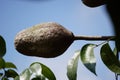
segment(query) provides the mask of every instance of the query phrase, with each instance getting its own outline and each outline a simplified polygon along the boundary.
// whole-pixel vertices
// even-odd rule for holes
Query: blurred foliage
[[[38,62],[35,62],[31,64],[29,68],[26,69],[19,75],[16,70],[17,70],[17,68],[15,64],[11,62],[6,62],[3,57],[5,56],[6,52],[6,44],[4,39],[1,35],[0,38],[0,80],[9,80],[9,78],[13,78],[15,80],[32,80],[30,79],[35,80],[47,80],[45,79],[52,80],[56,80],[56,78],[54,74],[50,69],[51,68],[49,68],[43,64]]]
[[[30,68],[25,69],[20,75],[15,77],[15,80],[56,80],[56,78],[54,74],[50,69],[51,68],[49,68],[43,64],[39,62],[35,62],[33,63],[28,67]]]
[[[17,68],[16,65],[11,62],[7,62],[2,58],[5,56],[6,52],[6,43],[3,37],[1,35],[0,38],[0,79],[3,80],[9,80],[9,78],[14,78],[19,75],[18,74],[16,71]]]

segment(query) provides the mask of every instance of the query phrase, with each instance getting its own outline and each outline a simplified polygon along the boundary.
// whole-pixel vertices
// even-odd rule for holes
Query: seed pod
[[[27,29],[21,31],[16,35],[14,45],[15,43],[15,47],[17,51],[25,55],[31,56],[35,56],[40,57],[49,58],[56,57],[64,53],[74,40],[74,36],[73,33],[64,28],[63,26],[57,23],[53,22],[47,22],[49,23],[44,23],[36,25]]]
[[[86,6],[91,7],[97,7],[102,5],[106,3],[107,0],[82,0],[82,1]]]

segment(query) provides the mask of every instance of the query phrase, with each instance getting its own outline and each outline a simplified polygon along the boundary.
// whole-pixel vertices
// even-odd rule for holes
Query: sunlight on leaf
[[[30,69],[25,69],[20,75],[20,77],[19,75],[20,80],[30,80],[31,75],[32,75],[29,70]]]
[[[80,57],[82,62],[85,66],[85,67],[96,75],[96,70],[95,72],[96,64],[96,59],[94,55],[94,51],[93,50],[96,45],[94,44],[87,44],[83,46],[81,50]]]
[[[114,55],[117,56],[117,48],[115,47],[113,51]]]
[[[42,73],[42,69],[40,64],[38,63],[32,63],[30,66],[30,70],[31,70],[33,74],[34,72],[36,76],[38,76],[42,74],[41,71]]]
[[[120,65],[119,61],[116,56],[115,56],[108,43],[106,44],[104,44],[101,49],[101,58],[104,63],[108,68],[109,69],[115,73],[120,74]]]
[[[76,51],[72,58],[68,61],[67,70],[67,75],[69,79],[70,80],[76,80],[77,76],[77,70],[79,57],[80,51]]]
[[[1,35],[0,38],[0,58],[4,56],[6,52],[6,44],[4,39]]]
[[[44,76],[50,80],[56,80],[56,78],[53,72],[46,66],[41,63],[37,62],[35,62],[31,64],[29,69],[38,76],[41,75],[39,76]]]

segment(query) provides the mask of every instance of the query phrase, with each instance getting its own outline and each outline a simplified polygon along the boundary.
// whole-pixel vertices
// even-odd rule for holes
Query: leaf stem
[[[4,71],[3,74],[2,79],[6,77],[6,71],[4,67],[3,70]]]
[[[117,49],[117,55],[116,56],[119,61],[119,51]],[[119,74],[115,73],[116,77],[115,75],[116,79],[117,80],[118,80]]]
[[[96,40],[115,40],[115,36],[85,36],[81,35],[83,36],[76,36],[75,35],[74,40],[93,40],[91,41]]]
[[[115,73],[115,79],[118,80],[118,74]]]

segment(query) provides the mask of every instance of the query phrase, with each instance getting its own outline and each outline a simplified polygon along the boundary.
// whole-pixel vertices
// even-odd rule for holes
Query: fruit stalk
[[[86,36],[82,35],[80,36],[76,36],[75,35],[74,40],[93,40],[91,41],[96,40],[100,40],[98,41],[103,40],[115,40],[115,36]]]

